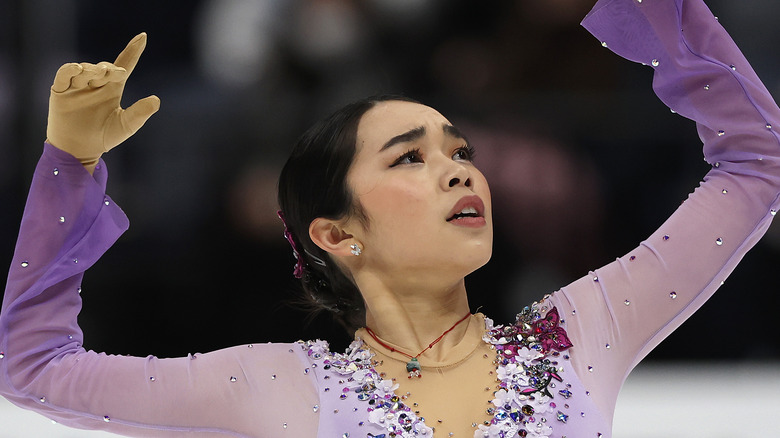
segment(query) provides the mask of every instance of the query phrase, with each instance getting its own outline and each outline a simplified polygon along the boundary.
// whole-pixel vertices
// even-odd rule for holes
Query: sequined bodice
[[[491,372],[493,384],[471,397],[488,399],[482,419],[461,419],[470,425],[474,437],[548,437],[556,430],[562,436],[573,430],[584,431],[593,424],[583,421],[589,413],[595,418],[600,418],[592,404],[587,401],[588,393],[580,385],[570,365],[567,351],[572,346],[555,308],[534,304],[519,314],[514,324],[505,326],[494,326],[491,320],[485,319],[484,341],[486,350],[491,352]],[[317,377],[322,402],[317,407],[329,431],[340,430],[343,437],[413,437],[454,436],[439,419],[424,417],[410,392],[399,391],[399,383],[378,371],[376,356],[359,337],[342,353],[331,353],[325,341],[312,341],[299,344],[311,361],[311,367]],[[441,403],[460,403],[456,400],[442,400]],[[459,385],[459,381],[450,381],[446,384]],[[605,430],[603,422],[596,429]]]

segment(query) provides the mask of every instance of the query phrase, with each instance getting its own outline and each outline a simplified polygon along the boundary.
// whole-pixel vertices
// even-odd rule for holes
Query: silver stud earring
[[[362,251],[362,249],[356,244],[352,244],[350,245],[351,251],[351,253],[356,256],[357,256],[361,255]]]

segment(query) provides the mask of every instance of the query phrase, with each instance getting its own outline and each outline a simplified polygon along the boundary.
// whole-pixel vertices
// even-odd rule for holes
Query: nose
[[[457,177],[453,177],[448,183],[449,187],[453,187],[459,184],[460,184],[461,179]],[[470,178],[466,178],[464,182],[464,186],[469,187],[471,186],[471,182]]]
[[[446,184],[445,188],[450,189],[459,185],[462,185],[466,187],[471,187],[472,185],[471,175],[467,167],[458,163],[452,163],[443,180]]]

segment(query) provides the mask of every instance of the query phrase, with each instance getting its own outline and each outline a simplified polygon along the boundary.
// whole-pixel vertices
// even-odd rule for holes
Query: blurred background
[[[30,179],[44,139],[49,85],[62,62],[111,60],[137,32],[147,31],[150,43],[127,88],[124,105],[154,92],[162,99],[162,108],[137,135],[105,157],[111,172],[109,192],[131,218],[131,229],[85,277],[81,320],[87,348],[116,354],[178,356],[252,342],[326,338],[340,351],[352,338],[324,315],[310,318],[289,303],[297,294],[292,272],[294,262],[275,211],[276,176],[293,143],[308,126],[349,101],[371,94],[390,92],[409,95],[439,110],[466,133],[478,149],[476,163],[488,177],[494,199],[496,238],[492,262],[468,278],[471,305],[499,322],[510,322],[523,306],[630,251],[668,217],[708,170],[693,123],[671,112],[651,93],[651,70],[616,57],[578,25],[594,0],[170,0],[166,1],[0,0],[0,267],[9,265]],[[673,360],[725,370],[775,364],[780,360],[780,328],[773,317],[780,303],[774,275],[780,256],[780,228],[775,225],[713,298],[647,358],[649,366],[674,366]],[[780,38],[780,3],[772,0],[708,0],[708,5],[730,32],[773,94],[780,97],[780,60],[773,49]]]

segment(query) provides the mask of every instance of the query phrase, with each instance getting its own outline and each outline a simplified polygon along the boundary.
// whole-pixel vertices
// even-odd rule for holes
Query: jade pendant
[[[410,360],[406,365],[406,369],[409,374],[408,378],[410,379],[415,377],[420,379],[421,375],[421,367],[416,357]]]

